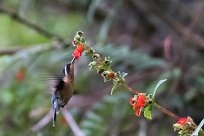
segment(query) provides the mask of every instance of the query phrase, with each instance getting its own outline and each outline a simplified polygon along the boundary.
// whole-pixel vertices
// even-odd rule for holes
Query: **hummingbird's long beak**
[[[71,61],[71,65],[72,64],[74,63],[76,59],[74,57]]]

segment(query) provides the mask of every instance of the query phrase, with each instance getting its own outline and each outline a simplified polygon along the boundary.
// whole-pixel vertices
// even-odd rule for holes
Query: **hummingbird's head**
[[[66,76],[70,75],[71,70],[70,66],[71,68],[71,64],[67,64],[63,69],[62,73],[63,73],[64,76]]]
[[[74,63],[69,63],[71,64],[68,64],[64,67],[62,72],[64,77],[68,77],[69,79],[73,81],[74,79]]]

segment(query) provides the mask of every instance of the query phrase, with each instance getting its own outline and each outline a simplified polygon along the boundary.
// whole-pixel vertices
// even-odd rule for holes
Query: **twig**
[[[54,38],[60,42],[62,42],[65,40],[62,37],[56,34],[54,34],[37,25],[27,20],[16,13],[17,12],[11,11],[0,6],[0,13],[3,13],[7,15],[13,19],[17,21],[22,24],[23,24],[32,29],[48,38]]]
[[[44,43],[40,44],[30,45],[27,47],[20,47],[12,49],[0,49],[0,56],[3,55],[8,55],[19,54],[17,53],[22,54],[23,52],[24,56],[26,54],[31,54],[41,51],[52,49],[56,49],[60,48],[61,44],[59,43],[52,43],[50,44]]]
[[[14,49],[1,49],[0,52],[0,56],[3,55],[12,55],[19,51],[20,49],[21,51],[21,48],[18,48]]]
[[[179,117],[173,113],[166,109],[156,103],[155,102],[154,106],[161,111],[166,114],[177,120],[181,119],[179,118],[181,117]]]
[[[62,113],[64,116],[67,122],[70,126],[72,130],[75,135],[76,136],[85,136],[83,132],[82,132],[77,124],[70,113],[65,109],[64,110],[63,108]]]
[[[96,95],[81,96],[83,95],[73,96],[73,97],[68,104],[68,108],[70,109],[71,108],[75,108],[88,106],[95,102],[96,101],[102,98],[105,95],[100,94],[102,95],[94,94]],[[31,129],[32,132],[36,132],[43,128],[46,125],[52,120],[52,111],[49,112],[38,122],[34,125]]]
[[[38,123],[34,125],[31,129],[32,132],[36,132],[40,130],[42,128],[49,123],[52,118],[52,110],[46,114]]]
[[[136,90],[126,83],[123,83],[124,86],[130,91],[135,94],[138,94],[139,92],[140,91]]]

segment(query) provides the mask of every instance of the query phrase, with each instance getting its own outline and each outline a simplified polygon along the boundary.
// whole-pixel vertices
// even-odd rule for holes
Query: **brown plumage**
[[[63,74],[62,78],[58,79],[57,85],[55,86],[55,90],[52,96],[51,103],[52,101],[53,115],[53,127],[55,124],[56,119],[56,115],[59,111],[61,107],[62,109],[68,102],[72,96],[73,95],[74,79],[74,61],[70,62],[72,63],[66,65],[63,69],[62,74]]]

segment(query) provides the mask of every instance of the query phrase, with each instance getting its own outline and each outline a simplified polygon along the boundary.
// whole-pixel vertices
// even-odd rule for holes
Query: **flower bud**
[[[78,31],[77,34],[77,35],[82,36],[83,34],[83,32],[82,31]]]
[[[104,69],[99,69],[97,72],[97,73],[102,74],[104,71]]]
[[[101,57],[100,56],[99,54],[95,54],[92,56],[94,60],[96,60]]]
[[[73,46],[76,46],[77,44],[76,40],[75,42],[74,40],[72,43]]]
[[[79,42],[80,42],[80,37],[81,36],[77,35],[74,37],[74,41]]]
[[[112,79],[113,78],[115,77],[115,74],[112,72],[108,74],[108,77]]]
[[[105,57],[104,63],[107,65],[111,65],[110,64],[112,61],[111,62],[110,57]]]
[[[96,67],[96,63],[97,65],[96,61],[93,61],[89,63],[88,66],[90,70],[91,70]]]

